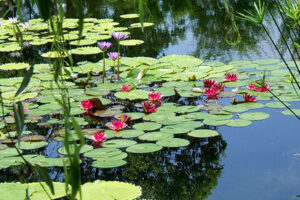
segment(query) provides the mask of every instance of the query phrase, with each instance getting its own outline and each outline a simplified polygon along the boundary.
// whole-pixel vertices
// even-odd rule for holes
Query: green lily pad
[[[29,68],[30,65],[26,63],[6,63],[8,64],[4,64],[0,65],[0,70],[18,70],[22,69]]]
[[[261,120],[269,118],[270,116],[269,114],[262,112],[250,112],[246,113],[243,113],[239,115],[239,118],[247,120]]]
[[[162,146],[156,145],[158,144],[148,143],[141,143],[143,144],[138,144],[131,146],[127,148],[126,149],[127,152],[132,153],[150,153],[158,151],[162,149]]]
[[[155,130],[160,129],[162,125],[157,123],[149,122],[142,122],[144,123],[139,123],[134,125],[133,128],[139,130],[147,131],[151,131]]]
[[[122,148],[131,146],[136,144],[137,142],[133,140],[121,139],[113,139],[115,140],[110,140],[106,141],[103,143],[103,147],[118,148]]]
[[[250,109],[248,108],[247,107],[242,105],[243,104],[239,104],[237,105],[231,105],[223,107],[222,110],[234,113],[234,112],[238,112],[238,113],[247,111]]]
[[[134,23],[129,26],[136,28],[141,28],[142,27],[141,23]],[[148,22],[144,22],[143,25],[143,27],[149,27],[154,25],[154,23]]]
[[[120,15],[120,18],[127,19],[137,18],[140,16],[137,14],[134,13],[130,14],[126,14]]]
[[[98,168],[113,168],[122,166],[128,163],[124,160],[116,160],[114,161],[105,161],[107,162],[99,161],[94,161],[92,164],[93,167]]]
[[[285,110],[281,112],[284,114],[285,115],[295,115],[289,110]],[[295,114],[299,116],[300,116],[300,109],[292,109]]]
[[[173,135],[169,133],[159,132],[149,132],[145,134],[140,136],[139,137],[140,140],[152,141],[156,141],[165,139],[171,137],[173,137]]]
[[[130,112],[128,113],[124,113],[122,114],[126,114],[132,118],[132,120],[140,119],[144,117],[146,115],[143,113],[134,112]],[[113,117],[116,117],[114,118],[120,119],[120,115],[117,115]]]
[[[78,47],[80,48],[72,49],[71,52],[72,54],[81,55],[87,55],[100,54],[102,51],[97,47]]]
[[[29,150],[38,149],[44,147],[48,145],[48,143],[43,141],[38,141],[40,142],[20,142],[20,146],[17,144],[16,146],[21,149],[24,150]]]
[[[81,148],[79,153],[81,154],[92,150],[94,148],[90,145],[83,145],[82,148]],[[67,152],[65,148],[65,146],[63,146],[59,148],[58,151],[60,154],[65,154],[66,156]],[[75,149],[73,148],[75,148],[74,145],[69,145],[70,149],[70,153],[73,154]]]
[[[128,129],[130,130],[126,130],[118,132],[117,136],[119,137],[126,138],[132,138],[137,137],[144,134],[144,131],[140,130],[132,129]]]
[[[264,105],[268,106],[266,107],[275,108],[285,108],[285,106],[280,102],[270,102]],[[291,104],[288,103],[284,103],[287,104],[288,106]]]
[[[259,59],[254,61],[255,63],[263,65],[270,64],[280,63],[279,62],[281,61],[279,59],[275,59],[269,58],[267,59]]]
[[[199,129],[201,130],[196,130],[189,133],[188,134],[189,136],[199,138],[203,138],[212,137],[219,136],[219,133],[217,131],[208,129]]]
[[[166,126],[160,129],[161,132],[173,134],[182,134],[186,133],[190,131],[190,129],[180,125],[177,125],[173,126]]]
[[[92,183],[85,183],[82,187],[82,199],[87,200],[132,200],[137,198],[142,195],[141,188],[132,184],[114,181],[102,181],[98,180]]]
[[[94,149],[90,151],[85,153],[84,156],[85,157],[91,158],[96,160],[102,158],[107,158],[116,156],[122,153],[122,151],[118,149],[114,148],[97,148],[99,149]]]
[[[142,44],[145,42],[142,40],[137,40],[132,39],[130,40],[126,40],[120,41],[120,45],[125,46],[137,46]]]
[[[190,142],[188,140],[179,138],[167,138],[169,139],[160,140],[156,142],[156,144],[164,147],[181,147],[189,145]]]
[[[252,123],[251,121],[242,119],[231,119],[233,120],[229,120],[229,122],[225,125],[229,126],[234,127],[245,127],[251,125]]]

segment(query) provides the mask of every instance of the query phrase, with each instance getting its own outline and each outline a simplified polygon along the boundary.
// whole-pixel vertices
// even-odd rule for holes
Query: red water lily
[[[217,83],[217,88],[218,88],[220,92],[224,91],[225,87],[225,84],[219,83],[218,85]]]
[[[156,92],[153,92],[149,94],[148,95],[149,100],[153,103],[158,107],[161,106],[162,102],[160,99],[162,98],[162,96],[160,92],[154,93]]]
[[[85,100],[80,102],[81,106],[81,108],[85,110],[89,110],[93,108],[94,106],[93,102],[90,100]]]
[[[245,102],[257,102],[256,98],[252,96],[247,93],[245,93],[241,96],[243,96]]]
[[[157,111],[157,108],[156,108],[154,103],[150,102],[144,102],[142,105],[142,107],[145,113],[148,114],[152,113]]]
[[[214,87],[213,87],[205,89],[205,94],[207,97],[207,99],[214,99],[214,100],[218,99],[218,96],[217,95],[220,91],[218,87],[218,86]]]
[[[256,86],[254,83],[250,83],[247,88],[250,90],[255,90]]]
[[[122,85],[124,86],[121,86],[121,90],[122,92],[126,92],[130,91],[130,86],[126,85]]]
[[[256,87],[255,90],[259,92],[264,92],[268,90],[270,90],[270,86],[268,84],[264,83],[264,87]]]
[[[91,138],[91,139],[93,142],[93,144],[95,148],[99,148],[102,147],[103,140],[104,141],[105,141],[107,137],[107,135],[106,135],[102,132],[96,132]]]
[[[215,85],[217,85],[217,82],[214,80],[210,79],[206,79],[204,80],[203,81],[204,87],[209,88]]]
[[[111,126],[110,124],[109,128],[115,131],[119,131],[127,127],[127,125],[124,121],[120,120],[114,120],[112,121],[111,122]]]
[[[228,82],[236,81],[238,78],[239,77],[235,74],[226,74],[225,79],[225,81],[230,81]]]
[[[128,115],[123,113],[120,115],[120,120],[127,124],[130,124],[132,119],[133,118]]]

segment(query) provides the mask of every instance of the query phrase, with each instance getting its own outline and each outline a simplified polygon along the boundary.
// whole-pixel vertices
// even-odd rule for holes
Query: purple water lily
[[[97,42],[99,48],[103,51],[105,51],[112,47],[112,43],[108,42]]]
[[[112,35],[114,38],[115,39],[118,41],[123,40],[129,38],[129,35],[124,33],[117,32],[113,32],[115,33],[112,33]]]
[[[20,57],[21,53],[20,55],[20,52],[16,52],[18,51],[14,52],[13,52],[9,54],[11,58],[12,56],[12,58],[15,57]]]
[[[28,42],[23,42],[23,47],[30,47],[32,45]]]
[[[27,23],[21,23],[20,26],[26,30],[30,29],[31,25],[30,24],[26,22]]]
[[[112,60],[114,61],[118,59],[119,55],[119,53],[117,52],[109,52],[111,53],[107,53],[108,57]]]

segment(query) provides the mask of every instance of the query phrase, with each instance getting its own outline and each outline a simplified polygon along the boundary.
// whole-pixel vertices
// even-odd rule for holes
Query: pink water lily
[[[114,38],[115,39],[118,41],[123,40],[129,38],[129,35],[127,34],[122,33],[118,32],[113,32],[112,35]]]
[[[217,85],[217,82],[214,80],[210,79],[206,79],[204,80],[203,81],[204,87],[209,88],[215,85]]]
[[[225,87],[225,84],[219,83],[218,85],[217,83],[217,88],[218,88],[220,92],[224,91]]]
[[[105,141],[107,137],[107,135],[106,135],[102,132],[96,132],[91,138],[91,139],[93,142],[94,147],[97,148],[102,147],[103,140],[104,141]]]
[[[239,77],[235,74],[226,74],[225,79],[225,81],[230,81],[228,82],[236,81],[238,78]]]
[[[205,94],[207,97],[207,99],[214,100],[218,99],[218,96],[217,95],[220,91],[218,87],[218,86],[214,87],[213,87],[205,89]]]
[[[108,57],[112,60],[114,61],[118,59],[119,55],[118,52],[109,52],[111,53],[107,53]]]
[[[126,85],[122,85],[124,86],[121,86],[121,91],[124,92],[129,92],[130,90],[130,86]]]
[[[156,108],[154,103],[150,102],[144,102],[142,105],[142,107],[145,113],[148,114],[152,113],[157,111],[157,108]]]
[[[128,115],[123,113],[120,115],[120,120],[127,124],[130,124],[132,119],[133,118]]]
[[[243,96],[245,102],[257,102],[256,98],[252,96],[247,93],[245,93],[241,96]]]
[[[111,42],[107,42],[101,41],[103,42],[97,42],[99,48],[103,51],[105,51],[111,48],[112,47],[112,43]]]
[[[93,108],[94,106],[93,102],[90,100],[85,100],[80,102],[81,106],[81,108],[85,110],[89,110]]]
[[[262,92],[266,92],[264,91],[270,90],[270,86],[268,84],[264,83],[264,87],[257,87],[256,84],[252,83],[250,83],[247,88],[250,90],[255,91]]]
[[[153,103],[158,107],[161,106],[162,102],[160,99],[162,98],[162,96],[160,92],[154,93],[156,92],[153,92],[149,94],[148,95],[149,100]]]
[[[120,120],[114,120],[112,121],[111,122],[111,126],[110,124],[109,128],[115,131],[119,131],[127,127],[127,125],[124,121]]]

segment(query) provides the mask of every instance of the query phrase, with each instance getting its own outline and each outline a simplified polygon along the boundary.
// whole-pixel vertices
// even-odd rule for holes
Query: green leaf
[[[31,79],[33,72],[34,69],[32,65],[26,73],[20,86],[15,95],[16,98],[28,85]]]
[[[36,168],[39,173],[43,178],[46,183],[50,189],[52,194],[55,195],[55,193],[53,183],[49,175],[47,170],[44,168],[38,165],[33,166]]]

